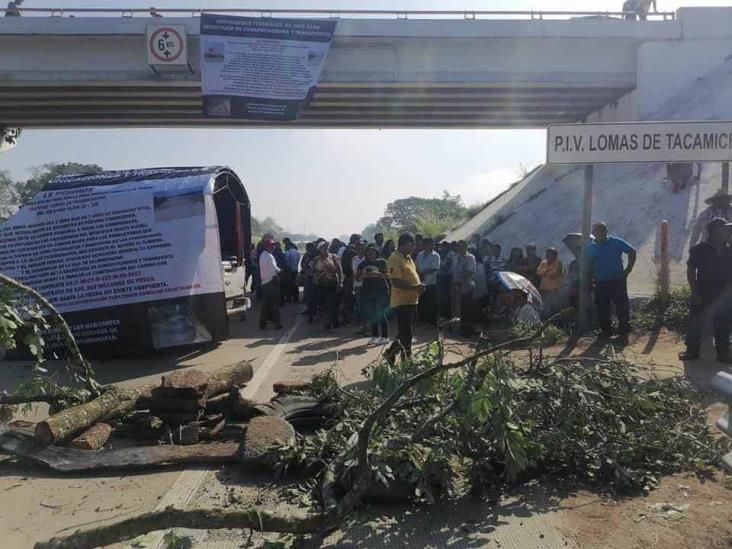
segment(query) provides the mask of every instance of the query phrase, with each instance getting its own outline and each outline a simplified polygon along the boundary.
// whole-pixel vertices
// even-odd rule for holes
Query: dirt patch
[[[711,479],[701,479],[691,474],[676,475],[664,478],[658,488],[646,496],[623,499],[606,498],[587,492],[580,492],[563,501],[559,529],[580,547],[589,549],[615,547],[627,549],[657,547],[665,549],[729,549],[732,545],[732,491],[724,487],[724,474],[718,473]],[[660,504],[672,504],[682,512],[663,511]]]

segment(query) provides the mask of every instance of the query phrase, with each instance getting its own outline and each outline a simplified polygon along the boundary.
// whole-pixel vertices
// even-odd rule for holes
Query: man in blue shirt
[[[629,312],[629,302],[627,290],[627,277],[632,270],[636,260],[636,250],[624,240],[616,236],[610,235],[604,222],[598,222],[593,225],[592,233],[595,240],[590,242],[588,249],[588,259],[591,276],[594,283],[595,300],[602,337],[610,337],[612,333],[610,313],[611,309],[611,303],[614,304],[619,326],[618,330],[619,336],[626,337],[630,333]],[[626,253],[628,257],[627,266],[623,264],[622,254]]]

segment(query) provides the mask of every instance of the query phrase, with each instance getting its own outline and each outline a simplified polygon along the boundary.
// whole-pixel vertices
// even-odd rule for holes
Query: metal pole
[[[722,162],[722,189],[723,193],[728,194],[729,192],[729,162]]]
[[[669,224],[667,220],[661,222],[661,253],[659,273],[659,290],[661,299],[664,303],[667,301],[670,282],[670,272],[669,237]]]
[[[586,256],[590,237],[592,213],[593,183],[593,179],[594,165],[586,165],[584,172],[584,182],[582,216],[582,240],[580,256],[580,277],[579,300],[579,311],[577,329],[577,335],[581,334],[588,328],[589,294],[589,266],[586,260]]]

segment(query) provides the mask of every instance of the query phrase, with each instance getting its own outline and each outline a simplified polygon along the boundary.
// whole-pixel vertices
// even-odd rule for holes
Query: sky
[[[530,168],[542,162],[545,155],[545,132],[541,130],[467,130],[223,129],[106,129],[102,130],[37,130],[24,132],[16,148],[0,156],[0,168],[18,179],[26,177],[30,168],[46,163],[72,161],[98,164],[107,169],[117,169],[181,165],[227,165],[233,168],[245,183],[252,203],[253,215],[259,218],[270,216],[290,230],[331,237],[355,232],[378,219],[388,202],[407,196],[435,197],[447,190],[452,194],[461,194],[468,205],[489,200],[518,178],[521,165]],[[550,2],[535,0],[258,0],[253,2],[244,0],[170,0],[26,0],[25,7],[155,7],[160,8],[214,7],[372,9],[608,10],[618,11],[623,1],[571,0]],[[681,6],[729,5],[729,1],[689,0],[679,2],[658,0],[658,10],[671,11]]]

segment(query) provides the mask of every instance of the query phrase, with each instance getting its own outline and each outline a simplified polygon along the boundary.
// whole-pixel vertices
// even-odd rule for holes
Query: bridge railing
[[[449,18],[456,19],[511,19],[534,20],[580,18],[593,18],[622,19],[635,17],[635,12],[611,11],[567,11],[545,10],[506,11],[490,10],[384,10],[362,9],[339,10],[321,9],[268,9],[246,8],[155,8],[154,13],[161,16],[198,16],[202,13],[236,14],[265,17],[274,17],[291,16],[340,18],[345,17],[368,18],[405,19]],[[119,16],[123,17],[150,16],[153,10],[149,8],[20,8],[16,9],[24,16],[48,16],[52,17],[77,16]],[[654,20],[674,20],[675,12],[649,12],[648,19]],[[5,13],[8,8],[0,8],[0,15]]]

